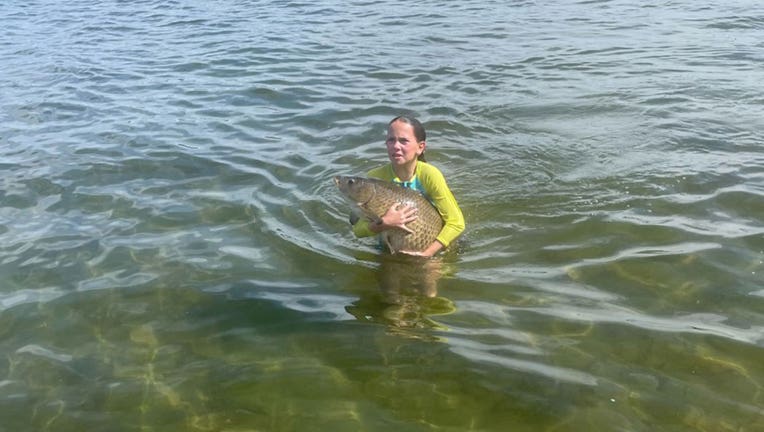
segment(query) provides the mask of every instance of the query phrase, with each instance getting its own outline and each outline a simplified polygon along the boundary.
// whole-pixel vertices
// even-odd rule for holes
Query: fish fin
[[[393,248],[390,242],[389,238],[390,237],[386,235],[382,237],[387,247],[391,254],[395,254],[396,252]]]
[[[358,205],[355,210],[361,215],[363,215],[368,221],[377,223],[381,222],[381,217],[378,216],[373,212],[366,206],[362,205]]]

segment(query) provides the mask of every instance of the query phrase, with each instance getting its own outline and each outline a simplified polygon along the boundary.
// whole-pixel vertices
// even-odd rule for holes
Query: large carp
[[[443,227],[443,219],[435,207],[419,192],[389,182],[371,178],[348,176],[338,176],[334,178],[336,185],[346,198],[355,204],[370,221],[377,221],[396,203],[403,204],[417,208],[417,218],[405,226],[413,232],[409,233],[399,228],[388,229],[382,232],[381,236],[391,253],[402,251],[422,251],[432,244]]]

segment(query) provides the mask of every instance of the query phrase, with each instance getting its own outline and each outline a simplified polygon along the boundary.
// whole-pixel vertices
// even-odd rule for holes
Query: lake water
[[[482,0],[401,2],[341,1],[10,1],[0,8],[0,431],[763,431],[764,422],[764,4],[757,1],[536,1]],[[404,112],[418,116],[428,129],[428,160],[443,171],[466,216],[467,229],[458,247],[436,260],[412,260],[380,255],[373,239],[355,239],[346,220],[350,209],[330,180],[336,174],[360,174],[387,161],[384,138],[387,121]]]

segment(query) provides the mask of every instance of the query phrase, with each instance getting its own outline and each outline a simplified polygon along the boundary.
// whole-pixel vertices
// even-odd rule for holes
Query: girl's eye
[[[405,145],[409,143],[410,142],[408,139],[404,138],[394,138],[390,137],[392,138],[387,138],[386,143],[389,144],[393,144],[397,142],[399,142],[403,145]]]

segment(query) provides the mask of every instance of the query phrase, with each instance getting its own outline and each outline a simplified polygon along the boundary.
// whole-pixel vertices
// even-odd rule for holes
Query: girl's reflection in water
[[[429,258],[417,257],[401,254],[382,254],[378,256],[379,266],[376,272],[379,290],[364,290],[358,301],[346,307],[347,311],[359,320],[382,323],[398,328],[427,328],[444,329],[442,325],[429,318],[430,316],[452,313],[455,309],[454,304],[448,299],[438,296],[438,283],[447,267],[440,257]]]

